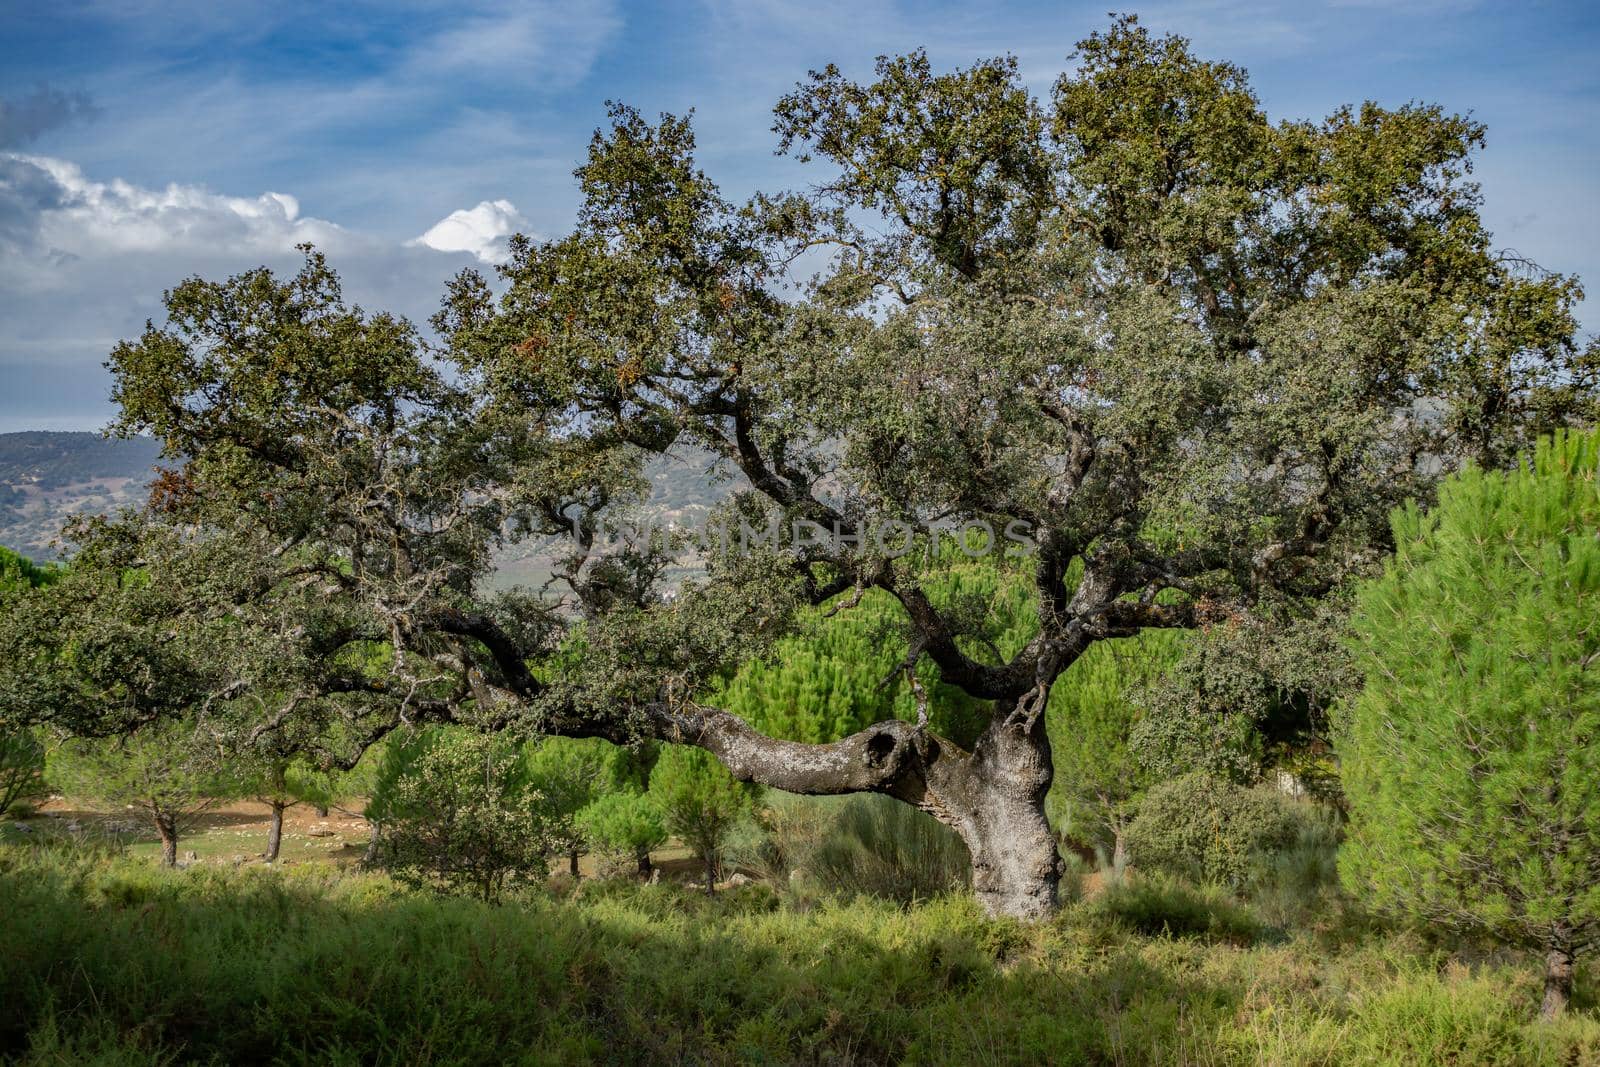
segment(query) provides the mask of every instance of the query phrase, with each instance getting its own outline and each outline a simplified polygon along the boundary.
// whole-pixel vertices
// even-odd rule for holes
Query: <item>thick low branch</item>
[[[520,697],[529,698],[537,695],[543,687],[528,669],[522,650],[492,619],[485,615],[448,609],[436,613],[430,621],[440,630],[455,635],[474,639],[486,648],[504,679],[507,688]]]

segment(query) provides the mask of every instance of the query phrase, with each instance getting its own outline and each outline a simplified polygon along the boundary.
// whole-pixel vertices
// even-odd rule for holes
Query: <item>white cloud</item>
[[[427,246],[408,247],[398,240],[303,214],[297,198],[281,191],[232,197],[182,183],[155,189],[121,179],[98,180],[67,160],[0,153],[0,431],[47,425],[91,430],[110,419],[110,378],[101,363],[117,340],[137,336],[146,320],[163,320],[162,292],[191,275],[218,281],[263,265],[281,275],[293,273],[302,261],[293,246],[309,241],[325,252],[343,277],[346,299],[369,309],[385,309],[423,322],[435,307],[454,265]]]
[[[511,76],[536,79],[547,86],[572,85],[584,78],[603,49],[614,39],[622,24],[613,3],[608,1],[583,4],[539,3],[492,4],[485,10],[468,14],[444,31],[423,42],[413,53],[413,62],[420,67],[453,71],[485,77]]]
[[[470,209],[458,209],[437,223],[420,236],[406,243],[448,253],[465,252],[473,254],[481,263],[494,264],[504,262],[508,255],[507,240],[513,233],[528,231],[528,223],[509,200],[500,199],[493,201],[484,201]]]
[[[14,241],[27,238],[43,252],[55,256],[98,256],[129,252],[218,251],[270,254],[287,251],[305,241],[327,249],[348,245],[349,233],[333,223],[313,217],[302,217],[297,199],[285,193],[266,192],[252,198],[223,196],[194,185],[170,184],[163,189],[149,189],[118,179],[103,182],[88,178],[77,164],[51,157],[7,154],[0,156],[0,195],[7,203],[12,223],[4,229]]]

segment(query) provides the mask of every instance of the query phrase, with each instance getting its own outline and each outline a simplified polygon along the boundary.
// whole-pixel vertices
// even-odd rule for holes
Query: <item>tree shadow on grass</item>
[[[85,1058],[102,1051],[238,1063],[767,1062],[1132,1063],[1180,1060],[1233,1007],[1232,993],[1158,971],[1130,952],[1110,952],[1077,969],[1039,958],[1011,959],[1018,928],[978,918],[970,907],[944,903],[908,912],[869,903],[799,915],[738,899],[711,901],[665,886],[589,901],[530,900],[498,907],[400,892],[382,879],[199,869],[183,872],[48,859],[18,860],[0,851],[0,922],[9,957],[0,982],[0,1052]]]

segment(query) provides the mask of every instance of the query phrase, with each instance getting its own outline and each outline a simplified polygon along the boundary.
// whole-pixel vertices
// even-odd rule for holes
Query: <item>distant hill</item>
[[[61,546],[54,544],[63,524],[75,513],[105,514],[144,503],[152,474],[160,459],[160,443],[148,438],[106,439],[95,433],[30,431],[0,434],[0,544],[39,562],[61,559]],[[658,522],[692,526],[704,520],[710,508],[730,490],[723,480],[711,475],[711,455],[699,450],[682,448],[677,455],[655,459],[645,468],[653,489],[645,511]],[[557,551],[551,545],[531,542],[507,547],[500,555],[492,586],[539,585],[547,578]]]
[[[0,434],[0,543],[38,562],[60,558],[59,546],[53,544],[66,520],[75,513],[107,513],[142,503],[160,452],[160,443],[148,438],[106,439],[95,433],[30,431]]]

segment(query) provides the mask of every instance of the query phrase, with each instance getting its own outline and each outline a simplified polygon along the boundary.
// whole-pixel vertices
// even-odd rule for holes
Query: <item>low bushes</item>
[[[799,895],[869,896],[905,904],[964,888],[970,883],[970,856],[959,835],[927,814],[893,798],[868,793],[845,798],[811,798],[772,793],[756,816],[756,829],[737,844],[736,860],[772,883]]]
[[[1243,889],[1256,871],[1295,846],[1317,847],[1320,834],[1330,849],[1336,841],[1336,829],[1314,804],[1294,800],[1266,787],[1247,788],[1203,773],[1191,773],[1164,782],[1150,789],[1128,831],[1128,846],[1136,865],[1238,890]]]
[[[909,909],[864,897],[796,913],[755,885],[712,898],[683,888],[621,881],[588,883],[563,900],[540,890],[509,892],[500,907],[410,890],[381,875],[342,874],[320,867],[160,870],[147,864],[0,847],[0,1057],[27,1064],[195,1062],[240,1063],[1034,1063],[1381,1064],[1386,1063],[1577,1064],[1600,1058],[1590,972],[1582,971],[1574,1012],[1556,1026],[1531,1023],[1539,991],[1515,960],[1466,968],[1411,944],[1324,948],[1311,941],[1251,942],[1218,890],[1185,891],[1163,882],[1070,906],[1057,921],[1034,927],[985,918],[968,896],[945,896]]]

